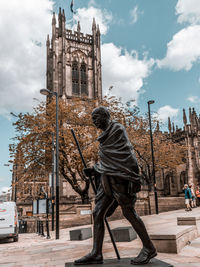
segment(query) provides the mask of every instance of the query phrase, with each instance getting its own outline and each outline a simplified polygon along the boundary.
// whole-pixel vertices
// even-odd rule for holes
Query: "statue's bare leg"
[[[131,261],[132,264],[136,265],[143,264],[147,264],[151,258],[155,257],[157,255],[156,250],[148,234],[145,226],[143,222],[139,216],[137,214],[133,208],[129,207],[122,207],[122,210],[123,214],[125,217],[131,224],[140,238],[143,244],[143,247],[141,251],[138,256]]]
[[[91,252],[85,256],[75,261],[74,264],[77,265],[98,264],[103,263],[102,248],[104,236],[105,229],[104,222],[104,218],[107,211],[114,201],[110,198],[105,195],[100,199],[97,203],[93,212],[94,227],[93,228],[93,248]]]

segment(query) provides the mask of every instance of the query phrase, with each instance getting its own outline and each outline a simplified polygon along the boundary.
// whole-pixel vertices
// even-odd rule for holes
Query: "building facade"
[[[185,109],[183,109],[183,121],[184,125],[183,129],[174,126],[174,123],[171,123],[170,118],[168,120],[168,125],[169,135],[171,139],[175,142],[181,143],[186,146],[187,150],[187,156],[184,160],[183,159],[184,163],[178,166],[175,171],[163,170],[163,172],[160,176],[159,182],[161,183],[159,187],[163,188],[162,192],[166,195],[170,195],[174,196],[181,195],[183,191],[184,184],[193,184],[195,190],[196,186],[200,186],[200,117],[198,117],[194,108],[193,109],[189,108],[189,120],[188,120]]]

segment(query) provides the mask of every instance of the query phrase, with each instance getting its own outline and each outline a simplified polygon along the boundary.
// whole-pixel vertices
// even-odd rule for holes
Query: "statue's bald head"
[[[103,130],[105,130],[107,127],[109,123],[110,119],[110,114],[109,112],[105,107],[101,106],[96,108],[92,111],[92,118],[93,122],[97,128],[99,128]]]
[[[106,107],[102,106],[100,106],[96,108],[92,111],[92,116],[95,114],[99,114],[103,116],[101,117],[105,117],[110,118],[110,114]]]

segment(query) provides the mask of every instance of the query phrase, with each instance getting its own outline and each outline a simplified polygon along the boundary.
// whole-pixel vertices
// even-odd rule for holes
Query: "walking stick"
[[[105,223],[111,239],[116,255],[118,259],[119,260],[120,260],[120,256],[116,245],[111,231],[110,227],[108,223],[107,218],[105,218]],[[84,166],[84,168],[87,168],[87,166],[81,150],[80,147],[79,143],[76,137],[75,133],[73,129],[71,129],[72,134],[74,139],[80,155],[82,162]],[[96,196],[97,192],[97,191],[94,183],[92,179],[91,175],[89,175],[89,180],[92,186],[93,190]]]

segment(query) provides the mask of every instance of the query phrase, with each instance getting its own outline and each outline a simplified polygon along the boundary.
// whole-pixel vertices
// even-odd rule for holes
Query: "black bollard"
[[[47,239],[50,239],[49,226],[49,222],[47,218],[46,223],[46,227],[47,235]]]
[[[39,234],[39,224],[38,223],[39,221],[37,219],[36,226],[36,234]]]
[[[41,235],[41,221],[39,219],[38,224],[38,235]]]
[[[43,220],[42,222],[41,220],[41,236],[45,237],[44,230]]]

